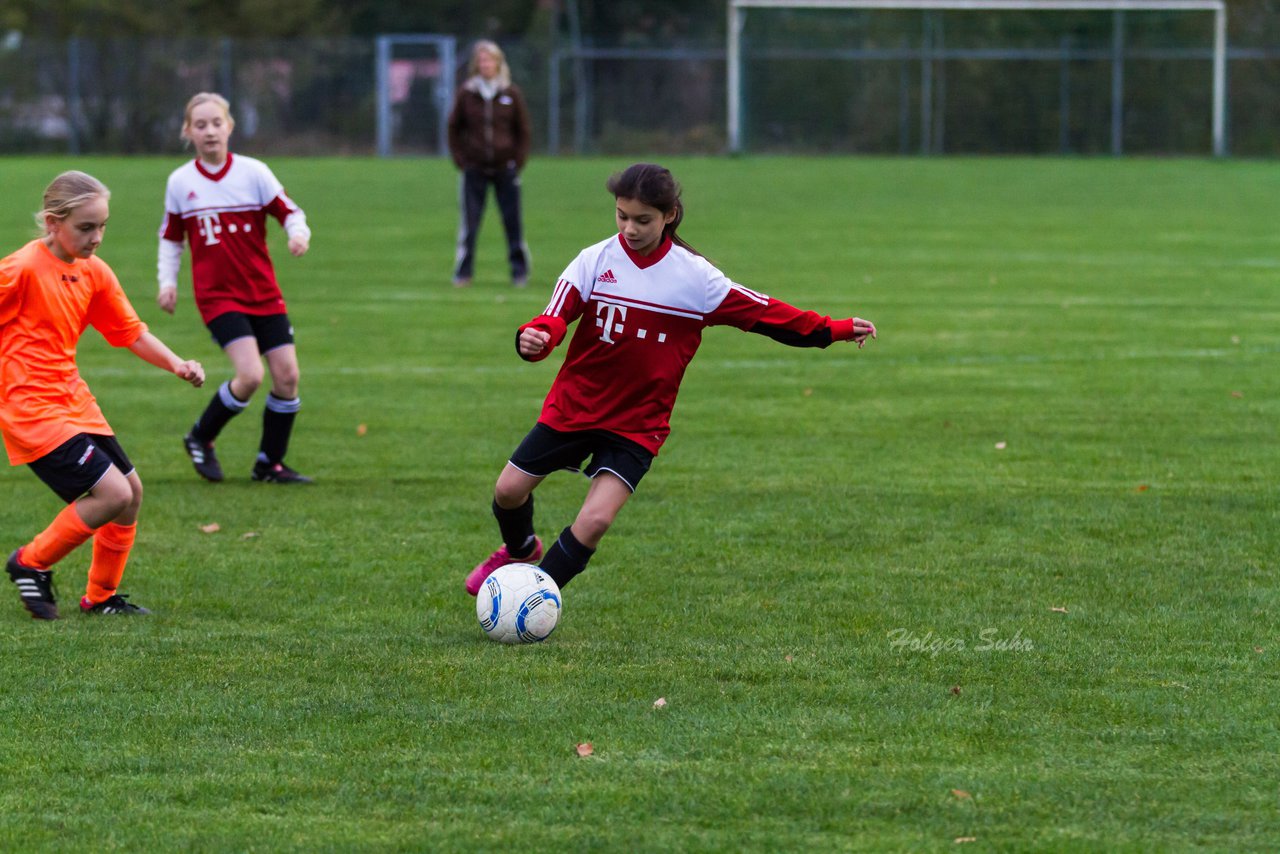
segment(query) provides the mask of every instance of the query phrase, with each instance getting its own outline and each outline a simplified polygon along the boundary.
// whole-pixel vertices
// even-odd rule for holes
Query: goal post
[[[729,0],[727,7],[727,131],[729,152],[742,152],[742,59],[741,38],[747,10],[751,8],[770,9],[799,9],[909,11],[1088,11],[1137,12],[1162,11],[1211,12],[1214,16],[1212,56],[1212,111],[1211,122],[1213,155],[1220,157],[1226,155],[1226,0]]]

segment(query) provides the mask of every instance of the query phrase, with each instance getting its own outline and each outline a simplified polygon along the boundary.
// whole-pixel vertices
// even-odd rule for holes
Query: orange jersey
[[[96,256],[67,263],[56,257],[40,238],[0,261],[0,430],[12,466],[35,461],[82,431],[112,436],[112,431],[75,363],[77,342],[90,324],[114,347],[130,347],[147,331],[109,266]]]

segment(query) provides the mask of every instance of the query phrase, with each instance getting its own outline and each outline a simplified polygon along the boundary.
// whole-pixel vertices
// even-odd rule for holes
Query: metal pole
[[[80,141],[81,90],[80,85],[80,41],[78,37],[73,37],[68,40],[68,117],[68,154],[77,155],[81,154]]]
[[[1117,157],[1123,153],[1123,106],[1125,19],[1123,11],[1118,10],[1113,13],[1112,71],[1111,88],[1112,101],[1111,120],[1111,153]]]
[[[899,153],[904,155],[908,153],[910,143],[909,136],[910,108],[909,103],[910,82],[909,65],[907,59],[903,58],[899,64]],[[905,57],[909,48],[908,38],[904,35],[901,42],[903,55]]]
[[[233,43],[231,37],[225,37],[219,40],[219,84],[221,94],[230,101],[234,102],[235,98],[233,82],[232,47]]]
[[[560,50],[552,51],[550,59],[549,78],[548,129],[548,153],[552,155],[558,154],[560,150],[560,106],[561,90],[560,69],[561,55]]]
[[[742,149],[741,135],[740,90],[741,79],[740,60],[740,41],[742,29],[742,16],[734,0],[730,0],[727,6],[728,19],[727,24],[727,126],[728,148],[730,153],[740,153]]]
[[[921,123],[921,142],[920,153],[927,155],[932,150],[931,136],[933,124],[932,108],[933,94],[931,47],[931,13],[927,11],[923,13],[921,60],[921,93],[920,97]]]
[[[391,116],[389,88],[390,36],[377,36],[375,55],[376,97],[376,149],[379,157],[389,157],[391,153]]]
[[[1227,90],[1226,85],[1226,8],[1225,3],[1215,11],[1215,22],[1213,72],[1213,111],[1212,126],[1213,152],[1216,157],[1224,157],[1227,152],[1227,144],[1225,127]]]
[[[1061,46],[1062,54],[1060,64],[1059,89],[1059,154],[1066,154],[1070,152],[1070,65],[1072,40],[1070,35],[1064,35],[1061,40]]]
[[[443,157],[449,155],[448,138],[448,120],[456,87],[456,36],[445,36],[440,39],[438,45],[441,55],[442,72],[439,78],[437,93],[439,115],[437,136],[438,154]]]

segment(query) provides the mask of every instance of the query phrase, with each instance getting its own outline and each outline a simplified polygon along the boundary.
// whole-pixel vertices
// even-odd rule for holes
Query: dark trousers
[[[522,236],[520,188],[520,178],[515,168],[508,168],[492,173],[469,169],[462,173],[460,189],[461,218],[458,236],[454,280],[469,279],[473,276],[476,241],[485,206],[488,186],[493,184],[508,244],[508,258],[512,280],[523,283],[529,272],[529,253]]]

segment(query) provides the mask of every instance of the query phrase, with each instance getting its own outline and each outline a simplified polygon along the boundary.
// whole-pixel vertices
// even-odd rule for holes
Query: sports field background
[[[612,233],[612,202],[602,182],[627,160],[534,160],[525,174],[525,214],[535,273],[527,291],[508,286],[496,212],[487,213],[474,287],[451,288],[456,176],[445,160],[270,160],[315,230],[311,254],[293,260],[273,225],[271,246],[298,334],[303,403],[289,462],[319,481],[312,489],[250,484],[262,395],[217,443],[229,481],[206,485],[191,472],[179,440],[228,369],[198,322],[185,273],[176,319],[154,306],[155,239],[170,159],[0,159],[0,245],[7,254],[32,236],[42,188],[62,168],[86,168],[115,192],[103,251],[152,330],[183,355],[204,360],[211,386],[197,392],[87,332],[80,364],[147,486],[139,537],[122,590],[157,613],[143,620],[84,619],[72,612],[84,582],[87,547],[57,569],[65,620],[45,625],[28,619],[11,587],[0,591],[0,849],[9,850],[843,850],[1273,850],[1280,839],[1278,513],[1280,194],[1274,164],[1185,160],[921,159],[670,159],[689,208],[681,233],[736,280],[805,308],[874,319],[882,334],[865,349],[797,350],[730,329],[709,330],[684,383],[668,444],[589,568],[566,592],[562,625],[543,645],[507,649],[483,639],[461,578],[498,543],[488,506],[496,473],[534,419],[559,359],[529,366],[514,356],[514,328],[541,310],[558,274],[578,250]],[[28,470],[7,469],[0,485],[4,553],[26,541],[61,505]],[[538,490],[539,532],[553,537],[577,510],[586,482],[564,473]]]

